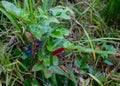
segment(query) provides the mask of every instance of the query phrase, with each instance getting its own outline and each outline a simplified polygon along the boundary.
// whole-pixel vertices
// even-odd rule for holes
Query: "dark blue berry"
[[[27,50],[26,49],[25,54],[28,55],[32,56],[34,54],[32,50]]]
[[[39,46],[42,47],[42,41],[40,39]]]
[[[41,40],[37,39],[36,38],[35,43],[39,43],[39,41]]]
[[[32,50],[32,46],[30,45],[28,45],[26,46],[27,50]]]
[[[31,45],[27,45],[26,47],[25,54],[28,55],[32,56],[34,54],[33,49]]]
[[[36,39],[35,42],[35,46],[39,48],[42,47],[42,40],[38,39]]]

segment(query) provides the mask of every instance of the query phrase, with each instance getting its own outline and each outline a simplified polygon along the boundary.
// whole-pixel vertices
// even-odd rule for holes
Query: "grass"
[[[110,0],[108,5],[107,1],[95,0],[90,0],[88,1],[84,0],[78,1],[72,3],[64,1],[57,2],[53,0],[42,0],[38,1],[32,0],[26,0],[22,1],[12,0],[11,3],[4,2],[0,2],[0,10],[1,14],[0,21],[0,64],[0,86],[16,86],[14,85],[21,86],[79,86],[111,86],[119,86],[120,84],[119,76],[120,74],[119,68],[120,64],[119,43],[120,39],[119,38],[119,24],[115,25],[108,25],[111,24],[107,21],[114,22],[116,21],[108,20],[104,20],[109,17],[110,20],[112,13],[111,15],[107,12],[110,16],[106,17],[106,13],[102,13],[106,8],[114,13],[114,9],[107,8],[106,6],[111,7],[112,0]],[[35,40],[42,41],[42,44],[35,42]],[[28,45],[32,47],[31,52],[27,47]],[[9,6],[13,7],[12,10]],[[115,19],[117,17],[111,17]],[[39,48],[36,47],[38,44]],[[113,27],[118,26],[115,28]]]

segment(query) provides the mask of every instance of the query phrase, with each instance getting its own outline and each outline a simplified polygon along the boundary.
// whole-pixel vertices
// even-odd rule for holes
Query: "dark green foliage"
[[[120,0],[109,0],[107,1],[107,6],[105,11],[105,19],[108,24],[112,24],[113,26],[114,24],[118,24],[120,20]],[[114,21],[113,23],[112,21]],[[111,22],[112,22],[112,23]]]

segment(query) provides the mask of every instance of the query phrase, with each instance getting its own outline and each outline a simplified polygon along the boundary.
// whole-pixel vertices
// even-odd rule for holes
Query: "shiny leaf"
[[[71,17],[66,13],[69,12],[67,9],[63,9],[59,7],[57,7],[52,9],[51,10],[53,15],[57,17],[58,18],[67,19],[71,19]]]
[[[54,40],[47,45],[47,49],[52,52],[59,48],[63,46],[64,40],[65,39],[56,39]]]
[[[57,66],[58,64],[59,59],[58,58],[57,56],[53,56],[53,65]]]
[[[52,72],[46,68],[42,71],[44,71],[45,78],[47,78],[47,79],[51,77],[52,76]]]
[[[33,66],[32,71],[39,71],[44,69],[43,65],[39,63],[37,63]]]
[[[26,21],[30,21],[28,17],[29,17],[29,13],[28,13],[20,8],[16,7],[15,5],[11,3],[6,1],[2,1],[2,4],[5,9],[10,13],[13,15]]]
[[[108,65],[112,66],[114,64],[109,60],[105,60],[104,63],[106,63]]]
[[[70,49],[75,49],[75,48],[74,44],[73,44],[68,41],[67,41],[66,42],[65,41],[63,45],[64,47],[64,48],[69,49],[72,50]]]

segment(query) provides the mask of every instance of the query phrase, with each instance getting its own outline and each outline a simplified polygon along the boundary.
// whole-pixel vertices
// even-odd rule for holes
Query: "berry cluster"
[[[42,41],[38,39],[37,38],[34,42],[34,54],[37,54],[39,50],[39,48],[43,47],[42,46]]]
[[[39,50],[42,46],[42,41],[40,39],[36,39],[34,42],[34,45],[27,45],[25,48],[25,54],[32,56],[32,55],[37,54]]]
[[[31,45],[27,45],[25,48],[25,54],[30,55],[30,56],[34,55],[33,48]]]
[[[34,40],[34,35],[32,33],[28,32],[27,33],[26,31],[25,36],[32,45],[27,45],[25,48],[25,54],[32,56],[32,55],[36,55],[41,47],[42,47],[42,40],[38,39]]]
[[[32,56],[32,55],[36,55],[41,47],[42,47],[42,40],[38,39],[34,40],[34,35],[32,33],[26,32],[26,34],[25,35],[28,40],[32,45],[27,45],[25,48],[25,54]],[[63,53],[65,49],[62,47],[60,48],[59,48],[52,52],[54,56],[55,56],[59,55]]]

